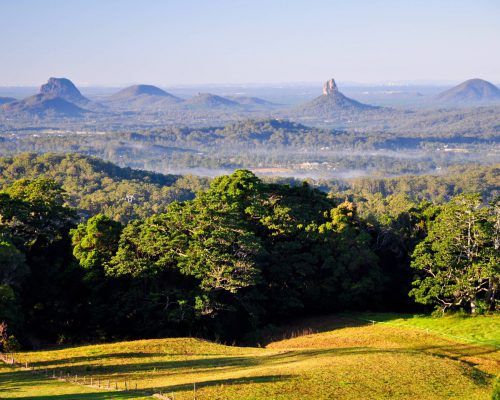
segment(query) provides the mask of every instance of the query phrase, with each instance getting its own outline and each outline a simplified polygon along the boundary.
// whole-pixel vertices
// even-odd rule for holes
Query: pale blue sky
[[[118,85],[141,82],[163,85],[214,83],[279,82],[322,81],[332,76],[341,81],[370,82],[412,80],[440,80],[459,81],[474,77],[500,82],[500,0],[363,0],[340,1],[312,0],[84,0],[0,0],[0,85],[38,85],[51,76],[66,76],[80,84]]]

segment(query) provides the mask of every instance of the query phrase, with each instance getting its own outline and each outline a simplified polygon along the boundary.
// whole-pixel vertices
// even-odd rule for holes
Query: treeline
[[[498,204],[484,204],[478,195],[461,195],[442,205],[413,201],[402,195],[389,197],[381,209],[360,217],[356,203],[339,200],[307,185],[293,186],[263,182],[249,171],[239,170],[231,175],[214,179],[207,190],[199,192],[192,200],[171,203],[163,212],[123,224],[100,213],[79,224],[75,210],[65,206],[64,192],[54,181],[42,178],[18,180],[6,186],[0,196],[0,226],[2,238],[0,249],[0,318],[23,344],[100,340],[177,335],[197,335],[224,340],[242,339],[261,327],[286,321],[297,316],[349,310],[414,310],[417,302],[444,310],[486,311],[495,309],[499,274],[498,239],[500,228]]]

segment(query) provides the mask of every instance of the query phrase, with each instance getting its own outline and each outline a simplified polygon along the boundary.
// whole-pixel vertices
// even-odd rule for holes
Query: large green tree
[[[416,246],[413,256],[412,267],[421,273],[419,278],[413,282],[414,288],[410,293],[419,303],[433,304],[443,310],[454,309],[464,309],[474,313],[481,303],[487,302],[486,307],[492,309],[496,307],[495,291],[498,284],[500,272],[500,262],[498,246],[495,242],[495,220],[491,208],[483,202],[478,193],[455,196],[450,202],[442,206],[435,220],[430,222],[426,238]]]

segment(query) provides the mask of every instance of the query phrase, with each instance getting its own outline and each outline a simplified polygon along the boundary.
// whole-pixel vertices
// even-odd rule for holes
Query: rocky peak
[[[40,94],[46,95],[52,97],[60,97],[67,100],[72,101],[82,101],[86,100],[81,94],[74,84],[68,79],[64,78],[49,78],[48,82],[40,87]]]
[[[323,88],[323,95],[326,96],[330,96],[337,93],[338,91],[337,85],[336,84],[333,78],[324,83]]]

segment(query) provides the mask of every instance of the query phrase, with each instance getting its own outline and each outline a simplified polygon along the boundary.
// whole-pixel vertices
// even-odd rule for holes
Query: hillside
[[[49,95],[42,94],[38,94],[22,100],[7,103],[1,106],[1,110],[10,115],[35,115],[39,117],[82,117],[87,111],[68,101],[60,97],[53,97]]]
[[[171,106],[183,101],[183,100],[155,86],[142,84],[128,87],[120,91],[105,99],[106,104],[115,107],[126,109],[131,109],[139,111],[164,110],[171,108]]]
[[[68,196],[67,201],[70,206],[78,209],[82,215],[86,216],[101,212],[113,218],[123,222],[136,217],[143,217],[162,210],[172,201],[189,199],[193,197],[195,191],[203,180],[192,177],[183,178],[173,175],[164,175],[156,173],[120,167],[114,164],[92,157],[75,154],[55,154],[51,153],[40,155],[26,153],[13,157],[0,158],[0,188],[18,179],[25,178],[32,179],[38,177],[50,178],[62,185]]]
[[[17,100],[16,99],[11,97],[0,97],[0,105],[13,102]]]
[[[190,107],[201,108],[230,108],[239,107],[240,105],[238,102],[216,95],[208,93],[200,93],[196,96],[192,97],[185,101],[185,105]]]
[[[158,339],[76,347],[15,354],[15,360],[43,373],[39,375],[21,369],[5,366],[0,367],[0,381],[5,390],[1,393],[5,399],[38,397],[68,399],[144,399],[160,391],[178,400],[193,399],[193,384],[196,383],[196,396],[200,399],[234,400],[287,399],[359,399],[363,398],[420,400],[449,399],[490,399],[494,374],[498,373],[499,352],[493,347],[473,345],[451,339],[434,332],[433,325],[440,325],[440,319],[430,321],[428,331],[407,325],[402,327],[397,316],[388,317],[395,322],[373,324],[364,320],[372,315],[357,314],[305,320],[297,326],[305,335],[288,331],[293,338],[270,343],[266,348],[226,346],[190,338]],[[498,324],[498,317],[477,317],[473,319],[481,326]],[[68,376],[73,382],[51,379],[62,374]],[[470,330],[462,328],[462,335],[468,336]]]
[[[137,96],[144,95],[164,97],[171,97],[173,98],[176,97],[159,88],[155,86],[151,85],[139,84],[141,85],[135,85],[125,88],[111,96],[110,95],[110,99],[116,100],[121,99],[125,99],[132,98]],[[181,99],[175,98],[179,100]]]
[[[278,105],[276,104],[271,102],[263,99],[261,98],[249,96],[228,96],[227,98],[245,106],[256,107],[274,107]]]
[[[500,102],[500,89],[491,83],[481,79],[470,79],[460,84],[437,95],[435,99],[437,101],[444,104],[481,104],[495,102]]]

